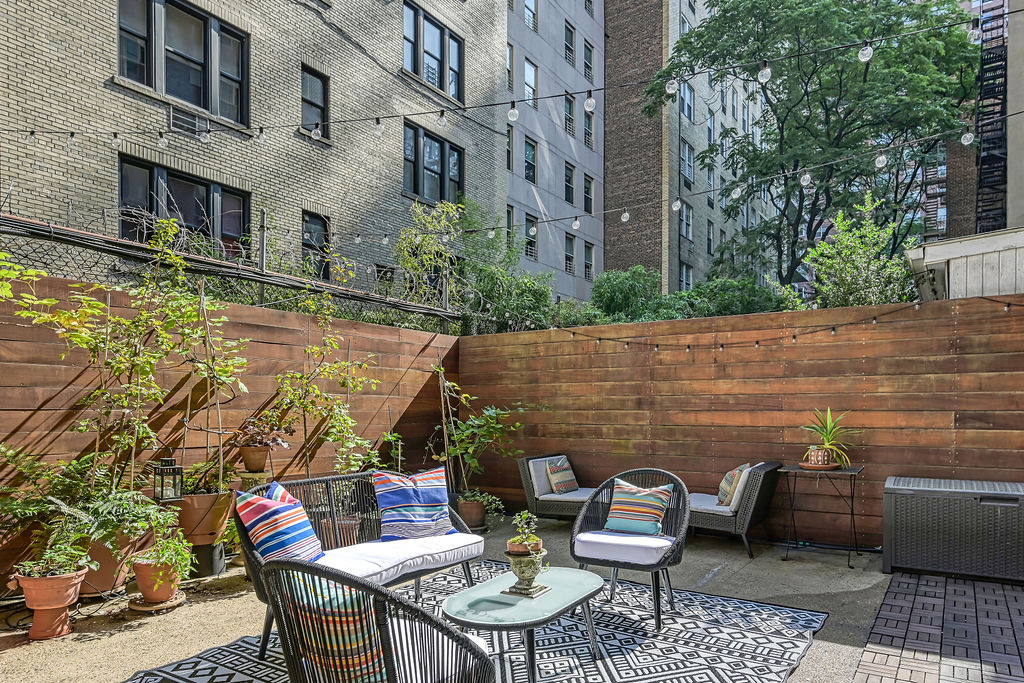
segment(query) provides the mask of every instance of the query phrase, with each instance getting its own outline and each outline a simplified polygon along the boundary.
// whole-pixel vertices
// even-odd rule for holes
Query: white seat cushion
[[[701,493],[689,493],[689,502],[691,511],[703,512],[725,516],[734,516],[735,512],[731,508],[731,506],[719,504],[717,495]],[[744,470],[744,475],[748,470]]]
[[[564,502],[577,502],[581,503],[585,502],[596,489],[592,488],[579,488],[577,490],[561,494],[549,493],[539,496],[538,499],[543,501]]]
[[[605,531],[595,531],[580,533],[573,541],[575,553],[578,557],[643,565],[651,565],[659,563],[675,539],[666,536],[642,534],[633,534]]]
[[[484,541],[482,537],[463,533],[384,542],[374,541],[328,550],[316,563],[338,569],[382,585],[386,585],[406,575],[442,568],[480,557],[483,553]]]

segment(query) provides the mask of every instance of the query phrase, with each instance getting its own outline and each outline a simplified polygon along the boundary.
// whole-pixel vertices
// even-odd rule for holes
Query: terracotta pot
[[[483,503],[478,501],[470,501],[458,500],[458,514],[469,528],[479,528],[485,526],[485,511]]]
[[[538,540],[537,542],[526,544],[528,543],[514,543],[508,540],[506,544],[508,553],[510,554],[519,556],[530,555],[541,550],[543,546],[543,540]]]
[[[264,472],[266,468],[266,464],[270,454],[270,446],[245,446],[238,448],[246,471],[253,473],[260,473]]]
[[[180,508],[178,524],[183,530],[187,540],[194,545],[209,545],[214,543],[224,530],[233,508],[234,496],[230,491],[226,493],[187,495],[182,500],[171,504]]]
[[[16,575],[17,580],[25,596],[26,606],[34,610],[33,621],[28,635],[30,639],[37,640],[53,638],[69,634],[73,629],[67,608],[78,600],[80,588],[87,570],[83,569],[75,573],[48,577],[28,577]]]
[[[6,586],[14,576],[13,566],[18,563],[31,557],[30,545],[34,531],[39,528],[39,524],[33,524],[19,531],[11,531],[0,546],[0,586]]]
[[[135,563],[133,567],[136,575],[136,583],[146,603],[162,603],[171,600],[177,592],[180,581],[178,574],[169,565],[163,564]]]
[[[832,464],[832,453],[830,450],[822,448],[813,448],[808,451],[805,461],[810,465],[817,466],[828,466]]]
[[[117,560],[118,556],[125,558],[129,555],[146,549],[153,544],[153,533],[148,533],[135,540],[121,534],[117,536],[118,553],[113,552],[101,542],[95,540],[90,547],[90,558],[100,564],[96,570],[90,569],[86,573],[81,590],[80,595],[84,597],[94,597],[120,589],[127,581],[129,571],[125,564],[124,560]]]

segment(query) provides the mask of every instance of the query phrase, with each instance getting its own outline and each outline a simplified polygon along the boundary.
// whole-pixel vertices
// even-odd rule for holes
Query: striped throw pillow
[[[749,463],[738,466],[726,474],[719,485],[718,494],[719,505],[729,505],[733,498],[742,472],[750,467]]]
[[[375,472],[373,478],[375,493],[381,516],[381,541],[387,541],[444,535],[457,532],[451,523],[448,510],[448,494],[445,477],[444,466],[407,476],[383,472]]]
[[[643,534],[657,534],[661,532],[663,519],[675,485],[670,484],[650,489],[641,488],[619,479],[615,479],[612,500],[605,526],[606,530]]]
[[[297,559],[315,561],[324,556],[322,546],[313,529],[302,505],[277,484],[269,490],[277,499],[241,492],[237,493],[236,506],[239,516],[256,551],[264,560],[281,559]]]
[[[385,683],[386,678],[380,638],[374,615],[373,599],[366,594],[318,577],[302,577],[297,579],[306,589],[290,607],[293,614],[298,638],[303,642],[303,654],[307,666],[318,674],[317,680],[339,680],[348,683]]]
[[[577,491],[579,487],[570,464],[566,456],[547,460],[546,467],[548,479],[553,493],[558,494],[562,494]]]

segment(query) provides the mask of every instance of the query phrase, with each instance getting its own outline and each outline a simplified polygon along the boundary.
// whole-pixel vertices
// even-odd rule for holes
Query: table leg
[[[528,683],[536,683],[537,674],[536,667],[535,634],[535,629],[526,629],[524,635],[526,654],[527,677]]]
[[[851,546],[858,556],[861,554],[858,546],[855,517],[855,488],[856,476],[850,476],[850,518],[851,540]],[[852,569],[851,555],[848,551],[848,566]]]
[[[786,550],[786,554],[782,561],[789,560],[789,553],[792,542],[796,537],[795,530],[795,475],[791,475],[790,473],[786,473],[785,480],[786,478],[787,495],[789,500],[790,516],[790,524],[787,531]]]
[[[596,633],[589,601],[589,600],[583,603],[583,609],[586,627],[592,655],[595,661],[599,658],[599,654],[596,639]]]

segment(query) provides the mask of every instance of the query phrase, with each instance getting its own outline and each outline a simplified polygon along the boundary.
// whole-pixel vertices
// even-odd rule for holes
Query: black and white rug
[[[600,657],[596,662],[590,654],[582,613],[565,616],[536,632],[538,683],[784,683],[809,647],[814,633],[823,626],[828,614],[680,590],[675,591],[676,611],[664,610],[662,631],[653,631],[653,593],[650,586],[619,580],[614,603],[608,603],[604,593],[592,603]],[[275,633],[265,662],[258,661],[258,637],[248,637],[158,669],[136,674],[127,683],[288,683],[287,673]],[[489,643],[489,651],[496,654],[500,683],[518,683],[526,680],[525,654],[520,633],[478,632]],[[438,612],[444,598],[466,587],[459,568],[423,580],[421,604]],[[508,570],[505,563],[485,561],[473,565],[477,580],[485,580]],[[398,590],[412,599],[412,586]]]

